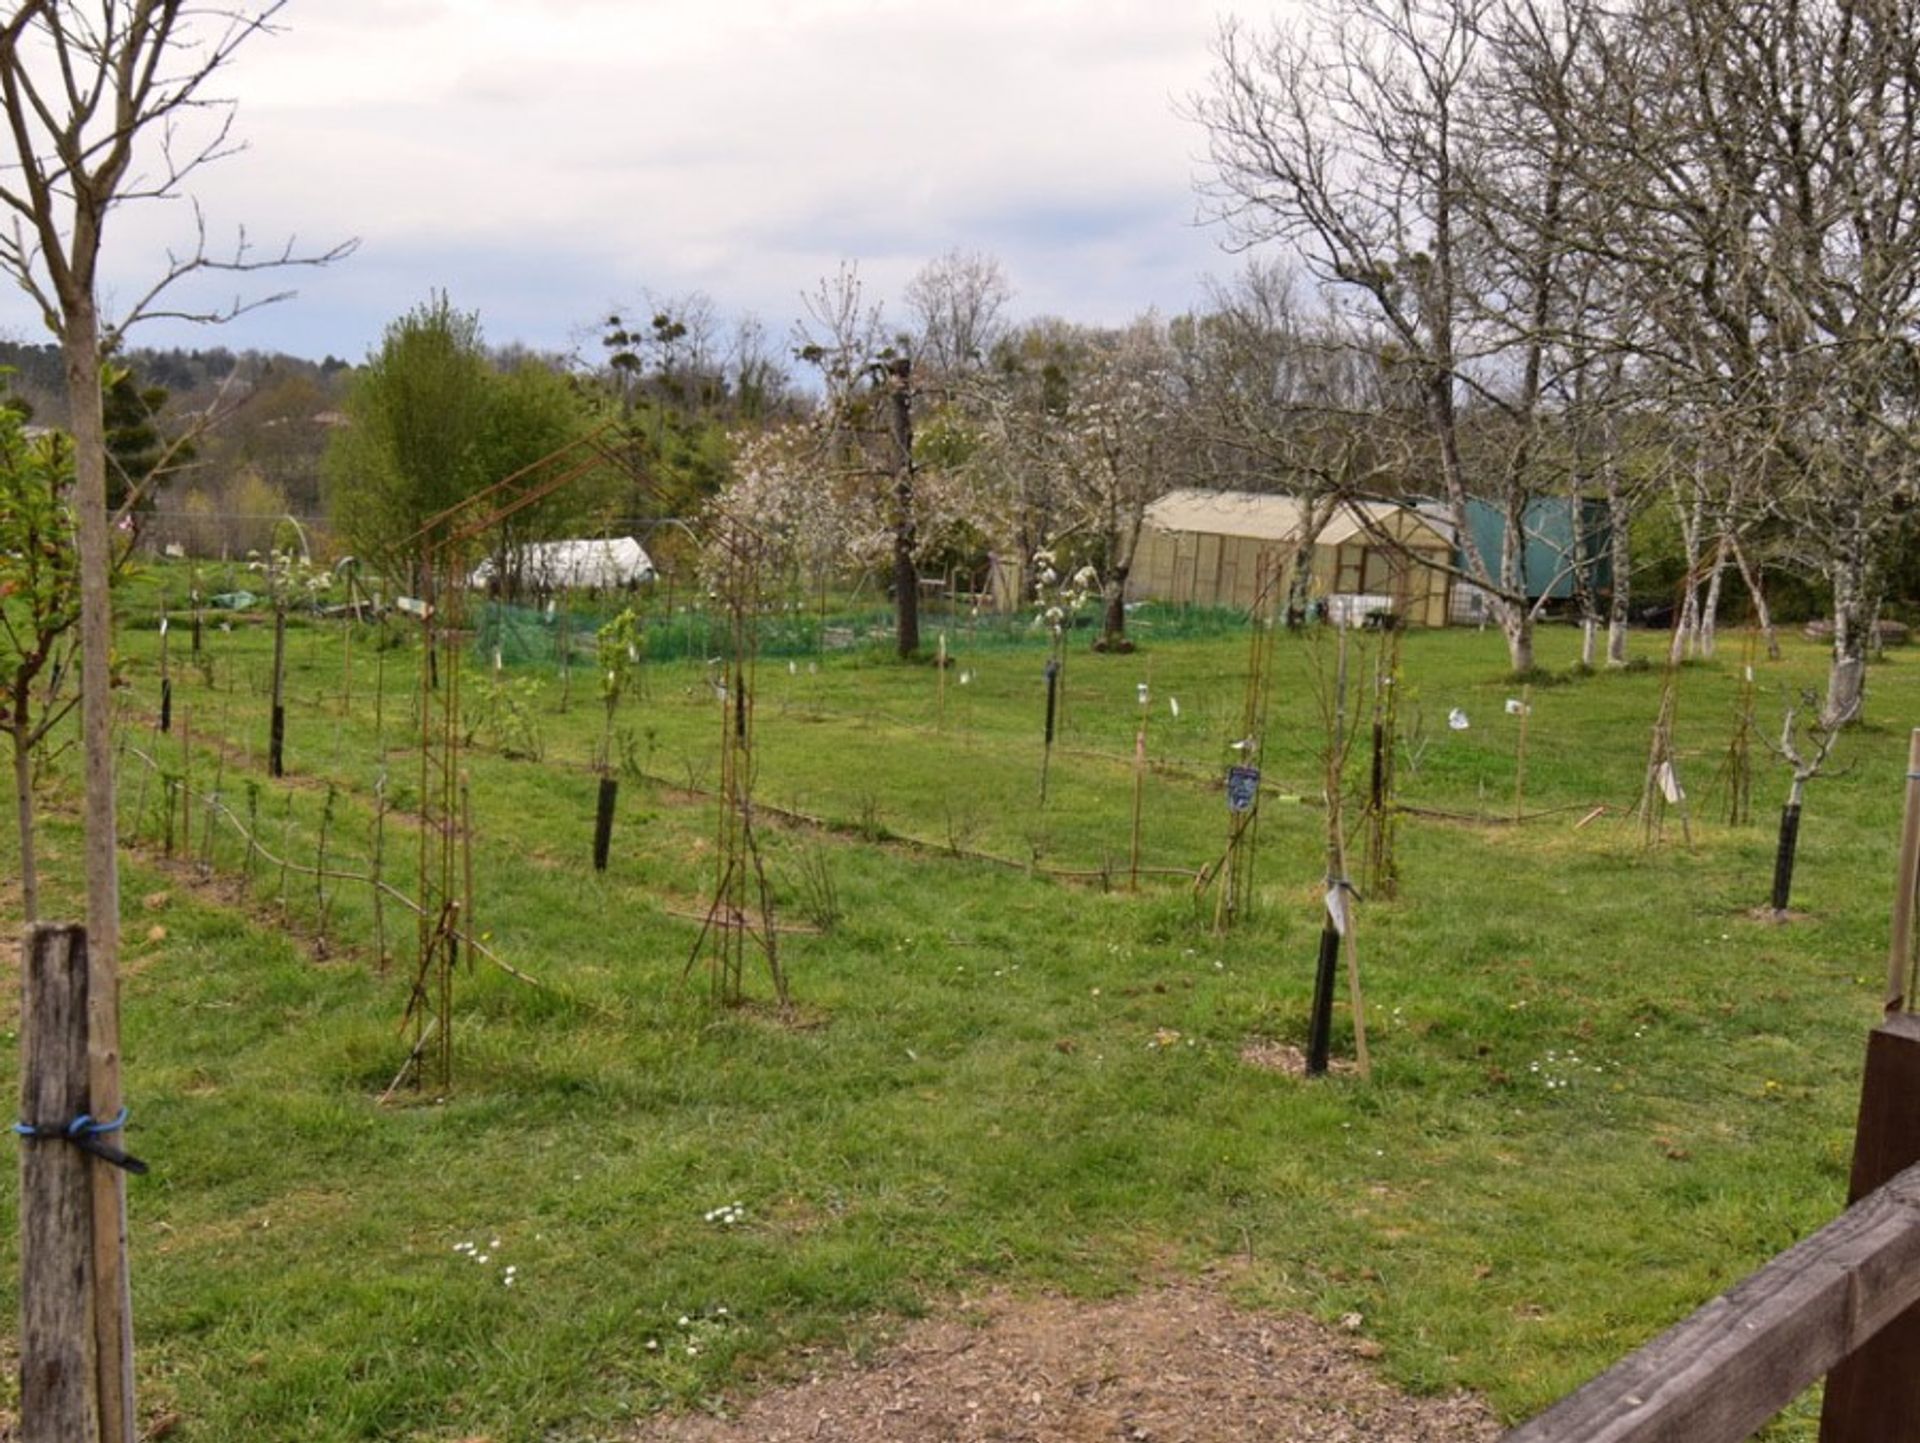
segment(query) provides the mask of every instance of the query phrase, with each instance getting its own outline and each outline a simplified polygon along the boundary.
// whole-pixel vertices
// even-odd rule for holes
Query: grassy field
[[[1326,851],[1317,762],[1330,643],[1277,639],[1254,917],[1225,937],[1179,876],[1219,857],[1227,816],[1219,781],[1243,705],[1246,636],[1160,640],[1146,615],[1134,657],[1068,656],[1063,727],[1039,805],[1043,644],[969,646],[955,623],[948,676],[859,651],[763,658],[757,712],[760,799],[816,822],[765,818],[763,844],[787,920],[831,924],[780,939],[797,1009],[783,1020],[751,971],[754,1005],[721,1010],[686,966],[712,876],[719,713],[702,663],[652,663],[616,719],[627,764],[608,872],[589,868],[599,711],[588,670],[468,668],[479,929],[536,987],[484,964],[458,980],[455,1088],[378,1102],[403,1061],[413,927],[389,905],[390,963],[376,957],[367,888],[278,873],[197,805],[167,850],[163,774],[187,774],[295,858],[363,870],[381,796],[392,881],[411,886],[418,652],[324,624],[292,630],[287,782],[265,778],[267,629],[247,620],[207,632],[204,670],[173,632],[174,733],[157,736],[157,642],[148,587],[122,627],[128,1144],[155,1168],[130,1188],[143,1412],[180,1414],[176,1439],[613,1439],[637,1413],[707,1403],[748,1378],[781,1375],[814,1346],[867,1346],[893,1322],[985,1285],[1101,1296],[1204,1269],[1248,1305],[1362,1316],[1390,1377],[1414,1391],[1472,1387],[1518,1418],[1568,1390],[1838,1211],[1865,1034],[1877,1016],[1908,722],[1920,716],[1920,663],[1896,653],[1872,672],[1869,715],[1809,794],[1791,924],[1760,922],[1785,774],[1756,743],[1755,825],[1729,828],[1713,782],[1731,737],[1743,639],[1678,673],[1676,738],[1693,824],[1646,848],[1634,804],[1663,683],[1658,669],[1568,679],[1577,637],[1547,631],[1527,739],[1526,822],[1511,823],[1518,729],[1496,633],[1409,635],[1402,684],[1400,896],[1361,904],[1359,927],[1374,1074],[1305,1081],[1246,1064],[1247,1044],[1304,1040]],[[60,756],[44,794],[53,915],[77,911],[76,762]],[[1821,678],[1819,652],[1794,642],[1784,662],[1757,664],[1762,731],[1777,731],[1782,698]],[[1141,891],[1126,890],[1138,686],[1151,678]],[[1804,1401],[1771,1436],[1812,1437]]]

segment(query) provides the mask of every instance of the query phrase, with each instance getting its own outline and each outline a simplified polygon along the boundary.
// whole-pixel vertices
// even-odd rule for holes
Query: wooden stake
[[[21,1152],[20,1263],[21,1267],[20,1408],[22,1443],[90,1443],[101,1437],[97,1388],[106,1369],[98,1355],[97,1314],[113,1310],[112,1300],[97,1297],[89,1157],[76,1147],[57,1142],[27,1142]],[[77,926],[40,924],[30,928],[23,946],[24,1005],[20,1095],[20,1119],[36,1125],[62,1125],[91,1111],[88,1066],[88,959],[85,930]]]
[[[1920,889],[1920,727],[1911,731],[1906,783],[1906,795],[1889,954],[1886,1009],[1890,1012],[1915,1010],[1916,966],[1913,939],[1913,922],[1916,894]]]
[[[1147,706],[1143,705],[1135,742],[1133,799],[1130,847],[1130,891],[1138,892],[1141,854],[1143,807],[1143,792],[1146,769]]]
[[[383,727],[384,680],[386,646],[380,642],[376,642],[376,684],[375,707],[376,751],[377,756],[384,756]],[[384,624],[383,626],[382,641],[384,641]]]
[[[372,881],[372,899],[377,968],[383,975],[386,971],[389,963],[384,922],[384,889],[382,877],[384,856],[384,827],[387,808],[386,779],[384,770],[375,785],[376,809],[373,825],[373,840],[370,870]]]
[[[473,859],[473,830],[470,779],[468,773],[462,770],[459,780],[461,815],[461,845],[464,897],[462,917],[463,930],[469,939],[476,942],[479,936],[475,898]],[[471,964],[472,950],[470,945],[468,956]]]
[[[181,838],[183,855],[190,857],[192,852],[191,794],[190,708],[183,705],[180,730],[181,744]]]
[[[226,753],[224,736],[218,747],[216,759],[216,774],[209,803],[203,810],[203,833],[200,862],[200,869],[203,876],[210,876],[213,869],[213,852],[216,812],[213,802],[219,800],[223,785]]]
[[[1357,1071],[1362,1080],[1370,1078],[1370,1056],[1368,1048],[1364,1000],[1357,949],[1356,929],[1349,912],[1349,929],[1345,940],[1348,965],[1349,996],[1354,1028]]]
[[[1514,810],[1514,821],[1519,822],[1523,817],[1526,771],[1526,758],[1528,729],[1531,707],[1531,685],[1527,684],[1522,687],[1516,759]]]

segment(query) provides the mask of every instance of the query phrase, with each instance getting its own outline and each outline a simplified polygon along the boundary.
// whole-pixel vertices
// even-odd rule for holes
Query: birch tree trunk
[[[1859,720],[1863,707],[1867,645],[1875,599],[1871,586],[1869,542],[1856,524],[1831,567],[1834,635],[1827,693],[1822,713],[1822,726],[1829,730]]]
[[[1778,661],[1782,658],[1777,633],[1758,573],[1751,565],[1736,536],[1730,542],[1735,562],[1751,600],[1757,622],[1761,630],[1769,660]]]
[[[1696,650],[1700,621],[1701,555],[1706,506],[1705,480],[1695,471],[1690,502],[1676,480],[1674,502],[1681,529],[1685,570],[1679,610],[1670,645],[1669,661],[1676,663]]]
[[[1607,661],[1610,667],[1623,667],[1628,662],[1628,630],[1631,593],[1631,538],[1630,521],[1618,470],[1610,453],[1604,469],[1606,495],[1609,514],[1609,567],[1611,575],[1611,593],[1607,621],[1608,630]]]
[[[1729,540],[1724,530],[1717,546],[1698,623],[1697,642],[1698,654],[1709,659],[1715,654],[1717,616],[1726,564],[1729,553]]]

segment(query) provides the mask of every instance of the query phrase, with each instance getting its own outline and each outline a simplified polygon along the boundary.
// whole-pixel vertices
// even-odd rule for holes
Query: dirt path
[[[1483,1443],[1501,1432],[1487,1406],[1470,1396],[1412,1399],[1380,1380],[1366,1356],[1375,1348],[1361,1336],[1329,1330],[1298,1314],[1266,1315],[1243,1312],[1197,1286],[1178,1286],[1100,1303],[989,1297],[950,1317],[915,1324],[871,1363],[824,1371],[803,1383],[772,1389],[745,1401],[726,1420],[696,1415],[653,1421],[631,1436],[635,1443],[963,1443],[1372,1443]]]

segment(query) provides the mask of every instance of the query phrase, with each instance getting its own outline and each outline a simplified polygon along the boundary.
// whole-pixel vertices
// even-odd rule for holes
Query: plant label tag
[[[1230,811],[1236,813],[1250,812],[1256,804],[1261,773],[1257,767],[1245,766],[1234,766],[1228,770],[1226,785],[1227,798]]]
[[[169,620],[164,617],[159,620],[158,630],[160,635],[165,636],[169,629]]]
[[[1337,883],[1329,887],[1325,895],[1325,905],[1329,920],[1337,934],[1344,938],[1349,934],[1350,921],[1347,888]]]
[[[1657,779],[1665,800],[1672,805],[1679,805],[1685,801],[1685,793],[1671,761],[1661,762],[1657,772]]]

